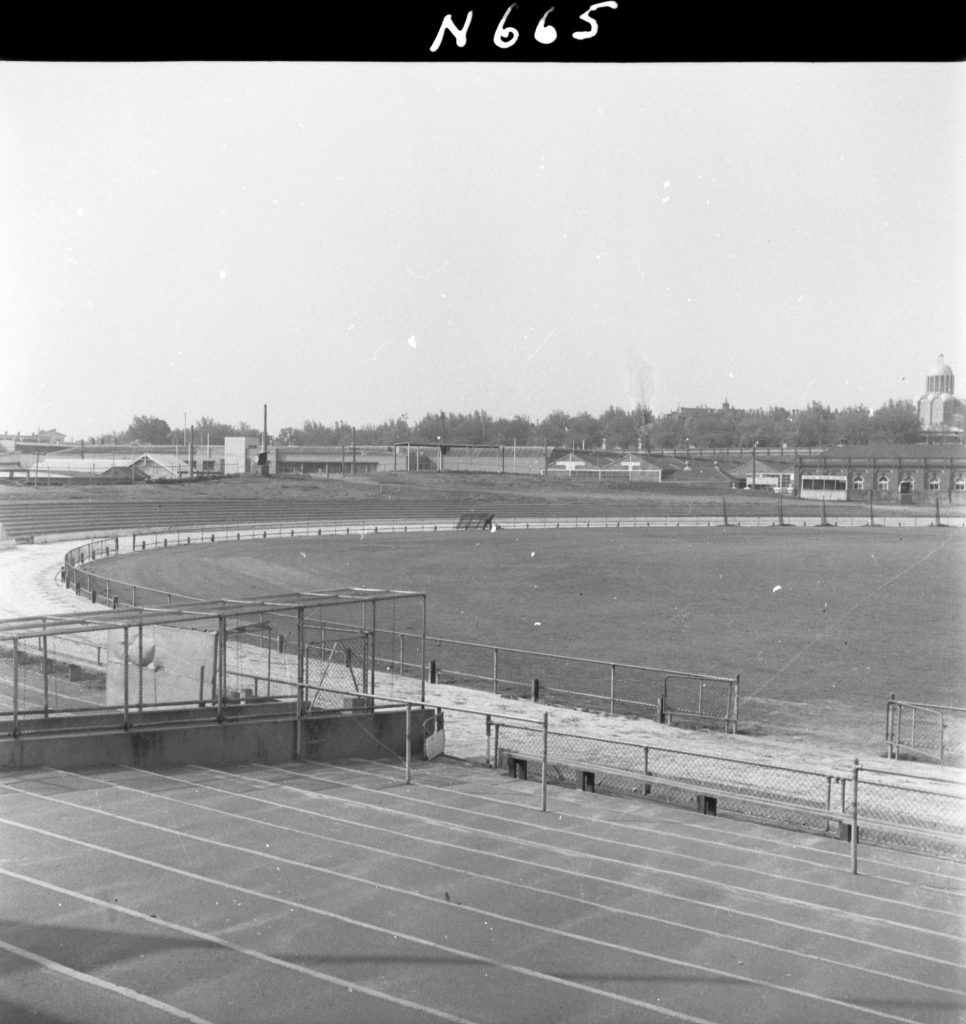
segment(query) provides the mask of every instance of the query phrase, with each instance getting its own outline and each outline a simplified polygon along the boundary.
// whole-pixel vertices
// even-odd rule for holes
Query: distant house
[[[139,482],[149,479],[148,474],[137,464],[138,458],[98,457],[84,458],[73,455],[68,457],[52,455],[36,461],[33,467],[28,466],[27,472],[40,482],[66,483],[71,481],[97,483],[120,482]]]
[[[36,437],[38,442],[49,444],[61,444],[65,441],[66,435],[55,430],[38,430]]]
[[[7,479],[16,479],[25,476],[23,464],[16,454],[4,451],[0,451],[0,477],[4,477]]]
[[[738,466],[732,474],[739,482],[744,481],[744,488],[751,490],[765,490],[790,494],[794,492],[795,471],[792,467],[778,463],[767,462],[761,459],[754,459]]]
[[[177,455],[151,453],[142,455],[133,460],[131,465],[137,468],[143,479],[152,480],[174,480],[189,477],[189,465],[187,457],[183,458]]]
[[[796,470],[800,497],[854,501],[895,501],[902,504],[940,499],[957,504],[966,504],[966,448],[959,443],[930,444],[838,446],[821,453],[796,456]]]

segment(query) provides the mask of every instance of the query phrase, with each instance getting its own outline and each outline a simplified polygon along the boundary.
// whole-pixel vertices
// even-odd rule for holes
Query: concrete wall
[[[219,722],[211,720],[163,723],[153,727],[147,719],[127,730],[107,727],[67,734],[41,731],[0,739],[0,770],[42,767],[69,769],[117,764],[148,768],[168,767],[188,763],[218,766],[246,763],[280,763],[301,758],[324,761],[355,757],[369,759],[396,757],[404,760],[406,744],[404,709],[380,712],[335,712],[301,719],[301,744],[297,743],[295,719],[289,716],[261,717]],[[412,757],[423,757],[422,717],[432,714],[413,709]]]

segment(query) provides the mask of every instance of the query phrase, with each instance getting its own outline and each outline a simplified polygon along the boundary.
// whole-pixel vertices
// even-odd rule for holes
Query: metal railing
[[[628,664],[428,636],[423,650],[421,636],[379,629],[374,632],[376,660],[405,675],[413,675],[418,665],[429,662],[431,684],[449,684],[503,695],[617,714],[643,715],[663,723],[698,725],[737,733],[740,678],[687,672],[661,667]]]
[[[892,694],[886,707],[886,739],[890,758],[897,759],[904,757],[932,759],[943,765],[949,762],[962,762],[966,754],[966,708],[939,705],[899,700]]]
[[[490,721],[494,736],[491,765],[506,766],[516,775],[518,761],[540,763],[541,807],[546,810],[546,785],[555,784],[703,809],[707,813],[718,813],[850,841],[852,872],[858,871],[858,846],[862,843],[966,862],[966,792],[956,780],[909,775],[861,766],[857,758],[849,768],[834,773],[733,759],[653,745],[640,745],[549,731],[545,719],[543,728]]]
[[[371,658],[371,625],[379,607],[417,604],[425,621],[425,595],[409,592],[345,591],[329,594],[280,596],[248,602],[195,602],[167,609],[109,610],[50,618],[10,620],[0,624],[0,731],[15,736],[31,730],[74,726],[84,719],[111,722],[114,715],[126,729],[135,715],[160,708],[213,708],[217,717],[224,707],[261,699],[291,698],[307,685],[373,694],[376,679]],[[328,621],[331,615],[356,622],[334,626]]]
[[[857,871],[859,844],[890,847],[960,861],[966,860],[966,794],[954,781],[853,765],[834,773],[711,755],[662,745],[641,745],[592,736],[550,731],[547,710],[528,715],[497,714],[407,696],[425,687],[423,679],[362,670],[365,658],[347,655],[364,640],[361,630],[351,636],[323,622],[315,610],[304,605],[293,607],[302,624],[301,643],[273,644],[257,619],[258,610],[144,613],[137,622],[112,612],[81,616],[0,634],[0,730],[17,739],[36,733],[153,729],[163,724],[185,726],[207,720],[229,725],[261,716],[296,720],[296,757],[300,756],[301,722],[316,715],[406,707],[416,723],[455,726],[472,735],[460,753],[496,768],[510,757],[540,764],[540,808],[547,811],[549,786],[585,786],[590,771],[597,792],[700,808],[766,824],[850,840],[853,871]],[[409,782],[411,744],[407,741],[406,770]]]
[[[432,661],[431,679],[499,693],[534,696],[539,693],[544,700],[615,713],[645,715],[661,722],[704,725],[735,733],[738,728],[739,678],[687,672],[666,667],[634,665],[544,653],[373,628],[373,662],[387,663],[403,674],[426,676],[424,666]],[[64,583],[75,593],[112,608],[171,607],[193,600],[189,597],[120,581],[95,571],[97,559],[117,554],[121,544],[117,537],[88,542],[67,553],[63,574]],[[213,533],[195,542],[214,542],[217,536]],[[182,541],[191,544],[190,533]]]

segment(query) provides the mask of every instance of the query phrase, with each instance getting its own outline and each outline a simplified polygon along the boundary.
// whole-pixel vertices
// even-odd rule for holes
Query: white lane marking
[[[200,1017],[167,1003],[162,1002],[144,994],[72,968],[31,951],[0,940],[0,948],[34,963],[46,969],[66,976],[76,981],[91,985],[162,1011],[182,1020],[188,1021],[194,1024],[213,1024],[208,1019]],[[3,873],[19,878],[15,873],[0,869]],[[22,880],[33,882],[28,877]],[[64,890],[64,894],[73,895]]]
[[[655,1004],[491,958],[424,939],[411,934],[385,928],[319,908],[274,896],[70,837],[1,817],[0,823],[38,833],[49,837],[241,893],[248,896],[278,902],[361,929],[399,938],[510,972],[561,985],[699,1024],[712,1024],[707,1021]],[[591,937],[575,935],[560,929],[491,912],[488,917],[528,929],[606,949],[760,987],[906,1024],[921,1024],[914,1020],[854,1003],[737,973],[660,955]],[[59,798],[18,790],[26,795],[174,836],[183,842],[184,836],[200,843],[318,873],[360,882],[356,877],[318,866],[142,821],[98,808],[85,807]],[[363,884],[389,892],[439,903],[439,898],[423,896],[385,883],[368,881]],[[115,788],[135,792],[132,788],[106,783]]]

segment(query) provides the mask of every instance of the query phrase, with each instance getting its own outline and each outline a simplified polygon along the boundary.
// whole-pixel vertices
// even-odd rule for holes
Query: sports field
[[[354,586],[415,590],[427,593],[428,631],[432,636],[718,675],[741,675],[742,732],[816,736],[857,754],[880,750],[888,695],[947,705],[963,705],[963,666],[966,661],[966,533],[952,528],[711,528],[585,529],[361,535],[192,546],[122,557],[101,564],[100,572],[118,579],[197,597],[238,597]],[[418,630],[420,624],[396,622],[395,628]]]

